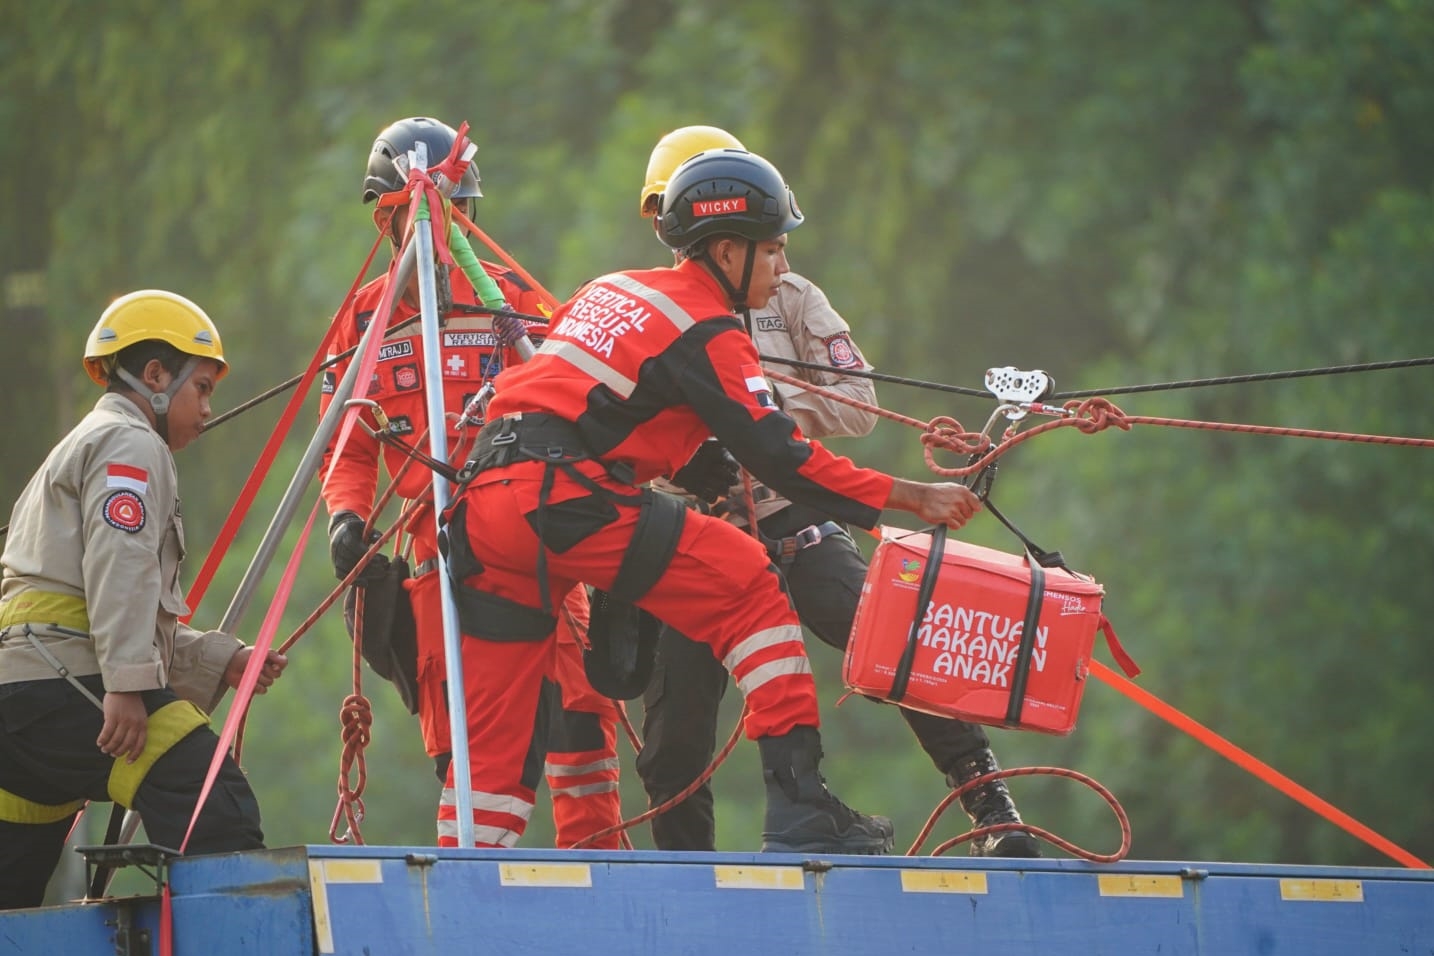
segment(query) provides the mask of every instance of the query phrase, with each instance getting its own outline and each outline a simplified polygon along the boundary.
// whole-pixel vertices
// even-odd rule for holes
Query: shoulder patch
[[[419,389],[422,385],[419,369],[417,363],[404,363],[395,366],[392,371],[393,384],[395,391],[410,391]]]
[[[758,405],[762,407],[774,407],[775,403],[772,397],[770,386],[759,364],[743,364],[742,369],[743,379],[747,389],[755,398]]]
[[[139,467],[116,463],[110,463],[106,469],[106,488],[128,490],[141,495],[147,491],[147,471]]]
[[[110,526],[130,534],[136,533],[143,529],[146,522],[146,510],[143,500],[133,491],[127,489],[115,491],[107,497],[102,506],[102,517]]]
[[[848,332],[842,332],[831,336],[826,337],[822,340],[827,348],[831,366],[838,368],[854,368],[863,364]]]

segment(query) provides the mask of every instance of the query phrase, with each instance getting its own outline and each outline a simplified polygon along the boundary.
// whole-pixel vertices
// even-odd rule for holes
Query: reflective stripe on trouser
[[[552,802],[558,848],[571,846],[598,832],[621,824],[622,812],[619,787],[620,767],[616,746],[618,717],[617,704],[593,690],[584,671],[582,655],[573,627],[585,630],[588,622],[588,605],[585,588],[577,587],[569,595],[582,595],[582,602],[565,601],[567,613],[560,612],[552,674],[559,688],[561,700],[555,711],[548,741],[548,754],[544,770]],[[618,848],[621,834],[614,833],[585,845],[589,848]]]
[[[565,644],[560,636],[556,645],[558,684],[552,692],[556,698],[544,772],[552,802],[556,829],[555,842],[559,848],[570,847],[596,833],[617,826],[622,818],[619,787],[620,765],[616,750],[617,708],[613,702],[596,694],[587,685],[577,644]],[[616,832],[584,845],[588,848],[618,848],[621,835]]]
[[[75,800],[60,804],[45,804],[29,800],[0,788],[0,822],[5,822],[34,825],[44,825],[62,820],[76,813],[86,802],[82,799]]]
[[[547,675],[562,687],[561,700],[552,700],[555,722],[596,721],[602,741],[580,751],[562,751],[549,757],[563,781],[549,780],[558,846],[569,846],[621,822],[616,743],[617,708],[612,701],[596,693],[587,681],[574,627],[585,630],[590,612],[585,588],[571,588],[558,616],[557,639]],[[450,752],[445,665],[442,644],[441,593],[436,572],[409,581],[419,647],[419,717],[425,748],[431,757]],[[485,841],[497,845],[511,835],[502,824],[493,823]],[[440,813],[439,840],[446,836],[457,842],[456,824]],[[599,775],[575,769],[610,760]],[[618,835],[590,844],[596,848],[617,847]],[[456,803],[450,790],[444,792],[449,814],[453,813]],[[531,811],[523,814],[524,827]]]
[[[209,724],[209,718],[198,706],[187,700],[179,699],[165,705],[148,716],[145,745],[140,755],[132,763],[122,759],[115,760],[109,776],[108,791],[113,801],[129,809],[133,807],[136,792],[154,764],[166,753],[195,729]]]
[[[569,847],[600,831],[615,827],[622,819],[618,783],[620,766],[616,751],[616,705],[588,689],[586,695],[568,690],[578,682],[559,686],[544,677],[525,728],[514,722],[510,739],[497,762],[509,765],[517,759],[523,767],[518,784],[496,792],[483,782],[499,776],[479,770],[477,750],[472,760],[475,844],[481,846],[512,846],[525,830],[533,809],[536,777],[533,771],[545,745],[550,749],[542,766],[552,801],[557,847]],[[440,846],[457,846],[456,802],[451,762],[439,808],[438,833]],[[477,654],[468,653],[468,646],[479,642],[465,637],[465,685],[471,702],[480,677],[470,667]],[[581,669],[576,645],[549,641],[553,650]],[[620,836],[615,833],[586,845],[591,848],[618,848]],[[514,696],[510,702],[520,713],[529,707]],[[470,705],[470,736],[476,718]],[[578,707],[598,707],[597,714]]]
[[[512,847],[523,834],[531,816],[545,756],[548,731],[543,704],[555,641],[552,636],[540,642],[489,643],[465,636],[461,644],[470,748],[470,781],[475,847]],[[442,847],[458,847],[457,800],[454,764],[450,761],[438,810],[438,844]]]

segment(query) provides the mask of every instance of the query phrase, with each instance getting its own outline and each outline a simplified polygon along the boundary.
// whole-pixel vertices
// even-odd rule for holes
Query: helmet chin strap
[[[193,373],[200,360],[198,356],[189,356],[164,391],[153,391],[140,379],[116,364],[113,374],[139,394],[148,394],[148,399],[155,416],[155,429],[160,436],[167,444],[169,440],[167,414],[173,397]]]
[[[751,240],[746,240],[746,252],[740,286],[733,286],[726,274],[711,257],[710,246],[704,246],[697,258],[707,267],[727,293],[733,310],[742,313],[745,327],[750,337],[751,330],[750,306],[746,305],[755,261],[756,243]]]

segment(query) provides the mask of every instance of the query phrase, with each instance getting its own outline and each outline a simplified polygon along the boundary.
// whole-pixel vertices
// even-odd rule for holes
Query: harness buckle
[[[823,529],[818,525],[812,524],[796,532],[792,537],[797,550],[809,548],[819,544],[824,538]]]

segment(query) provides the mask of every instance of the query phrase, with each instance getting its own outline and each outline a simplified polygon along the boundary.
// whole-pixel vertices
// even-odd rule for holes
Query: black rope
[[[1184,388],[1281,380],[1296,378],[1434,365],[1434,356],[1422,358],[1262,373],[1095,389],[1055,392],[1044,400],[1049,403],[1056,400],[1179,389]],[[841,375],[985,398],[993,398],[989,390],[950,385],[877,373],[873,371],[835,368],[831,365],[760,354],[761,361]]]
[[[840,369],[827,364],[807,362],[788,358],[758,354],[761,361],[813,370],[927,389],[937,391],[948,392],[983,398],[992,398],[988,389],[959,386],[907,378],[866,370]]]
[[[1184,388],[1279,380],[1317,376],[1424,366],[1434,364],[1434,357],[1423,358],[1284,371],[1179,381],[1163,383],[1075,391],[1055,392],[1049,400],[1092,397],[1116,394],[1125,394]]]
[[[304,377],[304,373],[300,373],[217,416],[205,424],[203,432],[208,431],[246,411],[298,385]],[[327,359],[318,366],[317,371],[322,371],[352,356],[358,350],[356,345]],[[394,325],[388,332],[400,330],[420,320],[421,316],[413,316]]]
[[[302,373],[263,392],[214,418],[205,425],[204,431],[211,429],[262,403],[296,386],[304,378]],[[509,309],[453,304],[449,313],[505,315],[532,322],[546,324],[548,320],[544,317],[517,312]],[[358,350],[356,345],[322,362],[317,370],[322,371],[352,356]],[[415,315],[392,326],[389,333],[403,329],[421,320],[421,316]]]
[[[505,316],[514,317],[529,322],[545,325],[549,324],[549,318],[544,316],[518,312],[510,308],[493,307],[455,303],[450,306],[449,313],[476,314],[487,314],[495,316]]]

